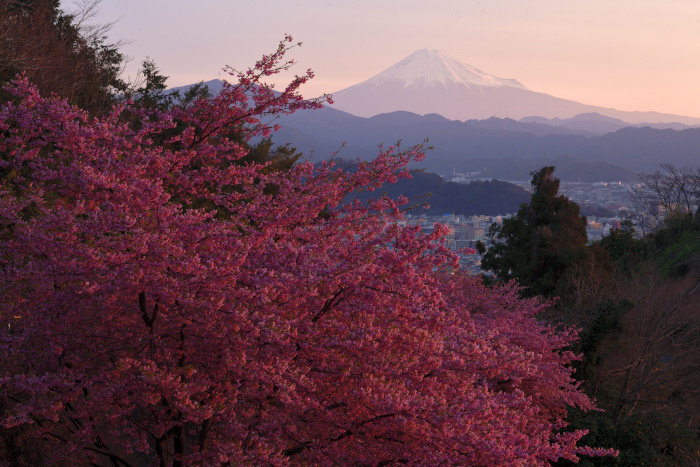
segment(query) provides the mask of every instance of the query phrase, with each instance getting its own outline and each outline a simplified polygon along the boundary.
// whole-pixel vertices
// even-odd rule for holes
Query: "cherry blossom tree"
[[[347,201],[349,194],[407,176],[406,163],[423,158],[422,148],[381,147],[376,158],[349,171],[326,164],[299,163],[287,171],[265,171],[265,164],[239,163],[246,153],[240,142],[270,134],[270,118],[297,110],[318,107],[321,102],[303,100],[297,89],[313,75],[308,71],[277,94],[262,82],[287,66],[288,37],[276,51],[236,78],[219,96],[165,112],[118,106],[105,117],[95,118],[57,98],[41,96],[27,80],[19,77],[8,90],[15,98],[0,108],[0,269],[0,389],[1,457],[14,464],[181,465],[394,464],[545,465],[557,459],[611,453],[576,445],[585,432],[564,433],[566,407],[595,408],[571,377],[573,354],[563,349],[575,339],[575,331],[556,331],[534,318],[546,305],[519,297],[514,283],[491,289],[458,271],[457,258],[443,246],[444,228],[438,225],[430,236],[400,222],[402,200]]]

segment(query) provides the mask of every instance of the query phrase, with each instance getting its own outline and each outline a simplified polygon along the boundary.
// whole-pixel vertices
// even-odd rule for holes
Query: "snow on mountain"
[[[583,113],[594,113],[636,124],[648,122],[655,123],[666,123],[677,122],[689,125],[700,125],[700,119],[653,112],[629,112],[588,105],[538,92],[532,91],[516,80],[495,77],[436,50],[423,49],[415,52],[389,68],[363,82],[333,93],[334,108],[362,117],[371,117],[379,114],[398,111],[406,111],[423,115],[434,113],[453,120],[487,119],[491,117],[518,119],[535,115],[550,119],[557,118],[570,118]]]
[[[403,87],[418,86],[430,86],[439,85],[446,86],[451,83],[463,85],[467,87],[499,87],[506,86],[527,89],[516,80],[499,78],[488,74],[470,65],[464,63],[437,50],[431,49],[423,49],[415,52],[388,69],[360,84],[379,86],[383,84],[394,84],[401,83]]]

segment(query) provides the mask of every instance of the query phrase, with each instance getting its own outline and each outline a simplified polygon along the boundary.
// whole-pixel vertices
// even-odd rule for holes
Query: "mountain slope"
[[[557,165],[559,179],[574,181],[629,181],[637,179],[630,171],[652,171],[657,169],[660,163],[668,162],[678,166],[696,166],[700,160],[700,129],[687,129],[680,131],[645,128],[626,128],[600,136],[584,130],[555,126],[545,120],[533,119],[527,122],[504,119],[471,120],[466,122],[451,120],[436,114],[421,115],[403,111],[363,118],[325,106],[319,110],[300,111],[275,121],[282,128],[272,136],[277,144],[291,143],[309,159],[319,160],[326,159],[344,145],[339,157],[368,159],[377,155],[379,143],[391,144],[402,139],[404,147],[430,139],[428,144],[434,148],[418,166],[445,175],[456,172],[479,172],[482,177],[516,180],[530,180],[529,172],[545,165]],[[600,122],[613,125],[620,123],[588,115],[583,115],[572,120]],[[219,80],[204,83],[216,92],[222,85]],[[583,166],[577,159],[595,163]]]
[[[505,88],[528,89],[515,80],[499,78],[488,74],[472,66],[459,61],[439,51],[430,49],[424,49],[415,52],[388,69],[364,82],[360,85],[381,86],[387,84],[394,85],[398,84],[404,87],[419,87],[428,88],[432,86],[439,86],[448,87],[451,83],[475,89],[484,88]]]
[[[534,115],[549,118],[569,118],[582,113],[597,113],[631,123],[658,122],[666,123],[677,122],[693,125],[700,124],[700,119],[653,112],[626,112],[613,109],[587,105],[530,90],[516,80],[499,78],[486,73],[436,50],[423,49],[416,52],[375,76],[361,83],[333,93],[334,108],[360,116],[370,117],[378,114],[402,110],[421,114],[436,113],[453,120],[485,119],[493,116],[518,119]]]

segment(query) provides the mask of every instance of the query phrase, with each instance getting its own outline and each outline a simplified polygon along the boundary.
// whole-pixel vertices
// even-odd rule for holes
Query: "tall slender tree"
[[[555,167],[549,166],[532,173],[532,196],[529,204],[522,204],[520,209],[514,217],[504,219],[502,224],[493,224],[490,230],[492,244],[488,251],[480,244],[480,252],[485,253],[482,262],[482,268],[494,272],[497,278],[503,281],[516,280],[527,289],[522,292],[528,296],[542,295],[548,297],[559,296],[566,288],[566,272],[569,267],[586,256],[585,246],[587,241],[586,226],[586,218],[580,215],[579,205],[558,193],[560,181],[553,176]]]

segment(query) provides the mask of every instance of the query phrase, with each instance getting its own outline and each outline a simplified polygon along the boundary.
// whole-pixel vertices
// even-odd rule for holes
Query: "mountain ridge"
[[[570,155],[597,165],[584,168],[595,181],[613,181],[632,178],[629,171],[626,175],[619,169],[636,172],[657,170],[660,163],[668,162],[677,166],[696,165],[700,157],[700,129],[664,130],[647,127],[637,128],[630,126],[602,135],[579,129],[574,129],[537,122],[522,122],[511,119],[490,119],[466,121],[452,120],[437,114],[420,115],[406,111],[377,115],[370,118],[359,117],[328,106],[316,110],[300,111],[275,121],[282,128],[272,136],[276,144],[290,143],[310,159],[317,160],[326,159],[345,145],[339,156],[346,158],[370,158],[378,154],[377,145],[382,142],[390,144],[402,139],[405,146],[421,142],[430,137],[429,145],[434,147],[420,166],[441,174],[450,174],[455,170],[459,172],[482,172],[482,177],[493,178],[526,174],[545,165],[552,165],[554,159]],[[215,80],[206,83],[215,92],[222,82]],[[575,170],[572,181],[577,181],[579,169]],[[591,115],[582,115],[581,120],[591,119]],[[608,163],[619,167],[609,167]]]
[[[453,167],[459,172],[483,171],[486,166],[488,175],[504,174],[501,168],[522,167],[522,173],[538,168],[536,164],[553,165],[552,161],[563,156],[574,156],[582,160],[598,164],[598,169],[590,172],[598,174],[594,181],[636,180],[633,172],[656,170],[660,163],[668,162],[677,166],[696,165],[700,157],[700,128],[680,130],[626,127],[615,132],[602,135],[533,123],[524,123],[509,119],[497,119],[466,122],[446,119],[437,115],[422,116],[403,111],[375,116],[370,118],[359,117],[330,108],[325,107],[317,110],[296,112],[277,121],[283,128],[272,137],[280,144],[288,142],[315,159],[321,159],[345,145],[339,156],[346,158],[368,158],[377,154],[377,144],[402,140],[405,145],[417,144],[429,138],[428,144],[433,148],[420,166],[441,174],[452,173]],[[622,179],[620,170],[628,171]],[[305,135],[305,140],[298,139],[298,135]],[[616,165],[617,170],[607,164]]]
[[[461,121],[494,117],[518,119],[534,115],[549,119],[558,118],[570,118],[583,113],[596,113],[633,124],[650,123],[679,123],[689,125],[700,125],[700,118],[661,113],[652,111],[623,111],[611,108],[589,105],[531,90],[516,80],[498,78],[436,50],[423,49],[413,53],[386,69],[364,81],[333,93],[334,108],[359,116],[367,117],[399,110],[409,111],[421,115],[436,113],[450,119]]]

